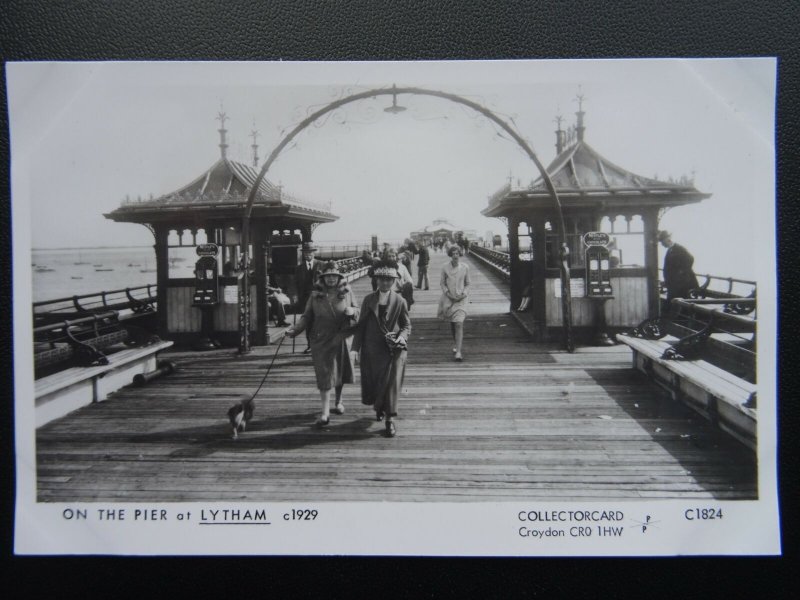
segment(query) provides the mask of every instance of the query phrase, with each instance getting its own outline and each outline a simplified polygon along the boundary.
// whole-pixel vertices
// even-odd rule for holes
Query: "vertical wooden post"
[[[267,342],[267,329],[268,325],[267,294],[266,288],[267,282],[266,261],[264,252],[267,236],[267,227],[262,223],[257,222],[250,226],[253,230],[251,236],[254,256],[252,265],[254,273],[251,284],[256,286],[256,332],[254,338],[254,344],[264,346]]]
[[[657,239],[658,225],[658,209],[651,209],[642,214],[644,229],[645,257],[645,263],[647,275],[647,290],[648,312],[649,317],[652,318],[660,314],[660,305],[658,263],[658,243]]]
[[[508,217],[508,224],[509,256],[510,265],[511,310],[512,312],[519,304],[521,297],[521,291],[519,281],[520,276],[519,272],[520,268],[519,263],[519,244],[518,231],[520,220],[514,217]]]
[[[546,242],[545,219],[540,216],[532,220],[533,224],[533,239],[534,255],[533,270],[531,288],[531,308],[534,318],[542,328],[546,327]]]
[[[169,336],[168,325],[168,312],[172,309],[168,305],[168,288],[167,290],[169,276],[168,245],[169,227],[164,225],[154,225],[155,243],[155,257],[157,277],[157,299],[158,315],[157,320],[158,335],[165,338]]]
[[[251,268],[249,247],[250,243],[250,222],[249,215],[242,220],[241,237],[242,276],[239,281],[238,306],[239,328],[239,354],[243,355],[248,354],[251,350],[250,337],[250,324],[251,320],[250,309],[250,272]]]

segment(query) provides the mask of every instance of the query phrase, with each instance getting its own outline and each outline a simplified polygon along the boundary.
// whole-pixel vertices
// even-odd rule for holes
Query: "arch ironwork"
[[[495,123],[517,143],[536,166],[554,204],[559,219],[562,320],[565,348],[570,352],[574,351],[571,327],[572,320],[569,263],[569,252],[566,242],[564,220],[560,200],[553,184],[546,170],[529,144],[507,123],[487,108],[469,99],[447,92],[415,87],[398,87],[394,85],[390,88],[377,88],[354,94],[336,100],[312,113],[295,126],[277,145],[268,156],[251,188],[243,213],[242,222],[242,243],[243,275],[239,298],[239,353],[246,353],[250,351],[249,331],[250,323],[249,245],[250,241],[250,220],[254,202],[260,185],[272,165],[278,156],[297,135],[319,118],[345,105],[362,100],[384,96],[393,96],[394,102],[389,112],[399,112],[396,106],[396,97],[402,94],[434,97],[457,103],[472,109]]]

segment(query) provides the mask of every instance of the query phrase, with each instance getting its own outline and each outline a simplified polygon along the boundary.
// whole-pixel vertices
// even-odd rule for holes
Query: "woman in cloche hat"
[[[331,412],[340,415],[344,413],[344,405],[342,401],[342,390],[344,383],[353,383],[353,368],[349,354],[351,339],[346,330],[355,324],[359,314],[354,295],[339,271],[335,262],[331,261],[323,265],[320,275],[308,302],[304,313],[295,326],[288,329],[285,333],[292,338],[308,328],[308,334],[314,368],[322,406],[322,412],[314,425],[319,428],[329,424]],[[330,403],[331,389],[335,389],[335,406],[331,410]]]
[[[398,275],[397,263],[390,260],[380,260],[374,264],[373,273],[378,289],[366,296],[362,304],[358,323],[350,330],[355,332],[352,349],[360,352],[360,364],[362,403],[373,406],[378,421],[385,419],[385,432],[388,437],[394,437],[396,433],[397,404],[404,377],[407,352],[407,341],[411,331],[411,324],[406,301],[393,288]]]

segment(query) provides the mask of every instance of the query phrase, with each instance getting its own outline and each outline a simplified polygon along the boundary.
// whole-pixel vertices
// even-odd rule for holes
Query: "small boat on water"
[[[75,280],[79,280],[84,278],[81,276],[72,276],[71,279]]]
[[[138,263],[128,263],[127,267],[137,267],[142,266]]]
[[[96,268],[95,271],[99,272],[112,271],[113,271],[113,268]]]
[[[54,269],[46,266],[40,265],[35,267],[35,272],[52,272],[56,270]]]
[[[100,264],[94,264],[93,267],[101,267],[104,265]]]

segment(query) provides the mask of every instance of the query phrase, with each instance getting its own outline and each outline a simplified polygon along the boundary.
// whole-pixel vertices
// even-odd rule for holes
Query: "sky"
[[[287,132],[313,111],[337,99],[373,88],[411,86],[454,93],[483,105],[520,132],[546,166],[555,157],[555,117],[561,114],[565,126],[574,124],[578,93],[583,95],[587,142],[608,160],[636,174],[663,179],[693,176],[696,188],[713,196],[702,203],[668,210],[660,223],[696,256],[696,271],[753,278],[774,246],[774,138],[775,62],[771,59],[635,60],[331,63],[12,63],[7,65],[12,167],[12,203],[15,233],[33,248],[152,245],[152,234],[142,225],[115,223],[101,216],[119,206],[123,198],[167,194],[193,181],[220,157],[217,115],[222,107],[227,116],[228,157],[252,165],[251,130],[257,129],[261,163]],[[310,125],[279,157],[266,177],[294,196],[330,206],[340,220],[316,228],[316,242],[366,242],[372,234],[388,240],[402,239],[440,217],[479,233],[505,233],[503,222],[481,216],[490,195],[510,181],[523,186],[539,176],[535,166],[497,126],[471,109],[435,97],[400,95],[396,101],[408,110],[393,115],[382,110],[392,103],[388,95],[352,103]]]

